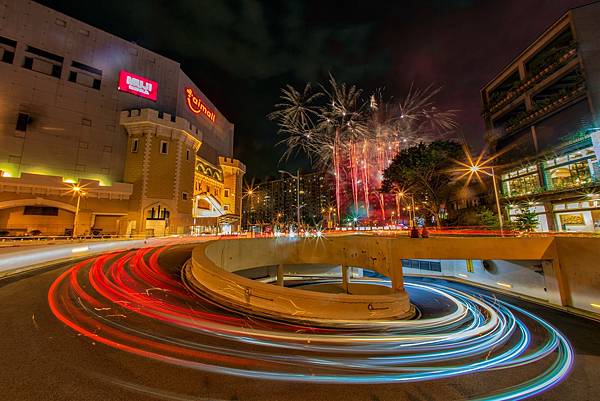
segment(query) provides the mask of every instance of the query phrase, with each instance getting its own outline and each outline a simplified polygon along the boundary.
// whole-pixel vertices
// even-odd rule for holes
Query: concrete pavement
[[[207,373],[166,364],[143,358],[90,341],[59,322],[49,310],[47,302],[47,291],[53,280],[68,267],[64,264],[53,268],[0,280],[0,337],[0,352],[2,364],[0,370],[0,400],[143,400],[154,399],[177,400],[258,400],[262,401],[283,400],[340,400],[397,401],[454,400],[481,395],[491,382],[497,385],[507,384],[518,374],[525,378],[531,373],[526,365],[516,373],[499,371],[423,383],[374,385],[333,385],[299,384],[250,379]],[[568,400],[589,401],[596,400],[600,389],[600,324],[592,321],[504,296],[500,296],[535,313],[551,322],[568,336],[575,348],[576,356],[574,371],[565,382],[538,396],[538,400]],[[189,257],[190,246],[181,246],[164,253],[160,261],[176,275],[182,263]]]

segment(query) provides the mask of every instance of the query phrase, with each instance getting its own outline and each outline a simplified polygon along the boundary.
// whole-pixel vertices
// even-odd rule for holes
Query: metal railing
[[[120,240],[127,240],[144,239],[156,237],[157,236],[141,235],[118,235],[95,235],[77,236],[75,237],[62,235],[48,236],[41,235],[37,236],[30,235],[28,236],[8,236],[0,237],[0,247],[7,246],[32,245],[47,245],[59,243],[68,243],[86,241]]]

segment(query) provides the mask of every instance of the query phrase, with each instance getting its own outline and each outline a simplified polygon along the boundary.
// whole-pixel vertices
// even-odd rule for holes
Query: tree
[[[532,210],[526,205],[521,205],[519,212],[514,221],[514,226],[517,230],[530,232],[535,230],[537,228],[539,220],[536,212]]]
[[[382,191],[389,192],[395,188],[401,188],[412,196],[416,204],[428,211],[435,217],[436,223],[439,227],[441,218],[440,212],[456,189],[453,169],[455,160],[462,157],[463,153],[461,145],[454,141],[438,140],[427,144],[423,143],[401,150],[393,160],[389,167],[384,172],[384,179],[382,185]]]
[[[480,224],[486,228],[495,229],[499,228],[499,224],[497,214],[485,206],[481,208],[477,214],[479,219]]]

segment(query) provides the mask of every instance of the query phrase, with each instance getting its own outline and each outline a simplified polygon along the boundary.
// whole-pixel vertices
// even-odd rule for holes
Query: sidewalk
[[[50,262],[54,262],[77,257],[92,255],[108,251],[113,251],[127,249],[134,249],[156,244],[173,239],[168,237],[160,238],[137,239],[129,240],[125,239],[119,240],[73,240],[61,243],[47,243],[35,245],[31,244],[18,246],[9,246],[0,247],[0,278],[17,273],[37,268]]]

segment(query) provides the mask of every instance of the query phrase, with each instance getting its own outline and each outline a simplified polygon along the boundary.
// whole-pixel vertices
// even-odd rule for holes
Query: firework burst
[[[446,136],[456,128],[455,110],[439,110],[433,101],[441,89],[430,86],[422,90],[411,87],[406,95],[399,100],[386,99],[383,90],[378,90],[369,96],[364,96],[364,92],[356,86],[340,83],[331,75],[327,85],[321,85],[315,90],[309,82],[301,92],[289,85],[282,89],[281,102],[275,105],[276,110],[267,117],[279,124],[279,134],[284,137],[279,143],[286,147],[282,160],[299,153],[306,154],[316,168],[329,172],[334,177],[338,223],[342,209],[364,219],[372,218],[370,203],[377,204],[381,219],[385,220],[385,202],[389,195],[379,191],[383,172],[402,148]]]

